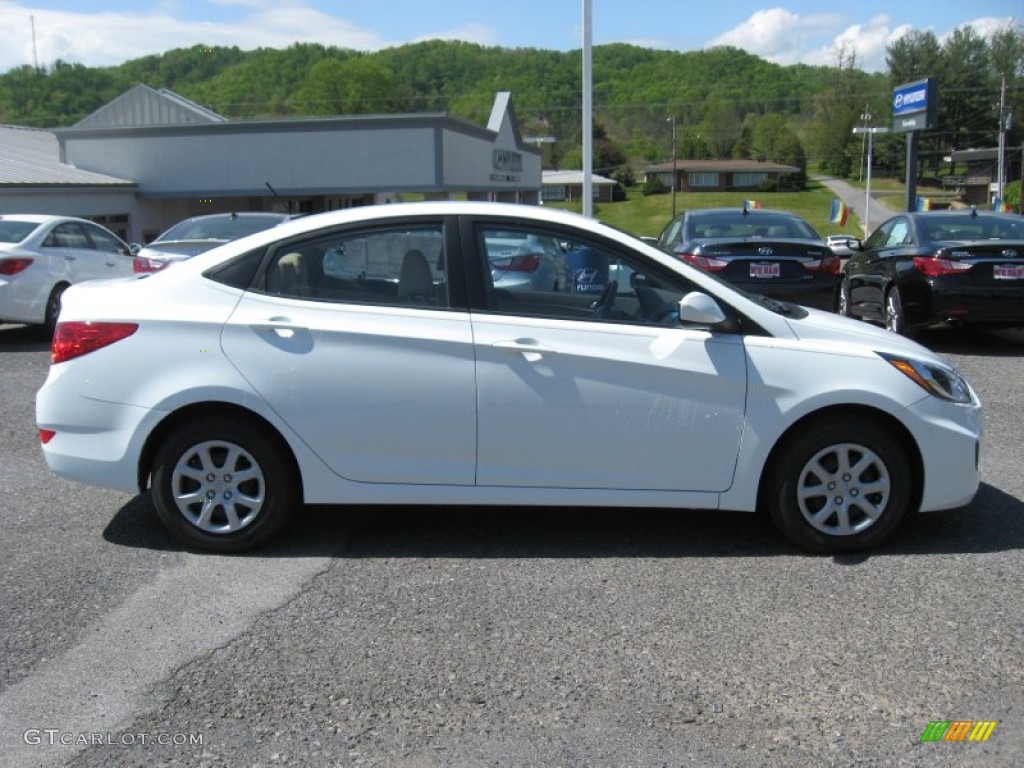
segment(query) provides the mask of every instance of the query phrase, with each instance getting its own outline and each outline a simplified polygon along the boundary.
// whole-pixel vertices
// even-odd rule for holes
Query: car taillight
[[[812,272],[823,272],[838,275],[840,271],[841,261],[839,257],[834,255],[830,255],[817,260],[802,262],[805,269]]]
[[[724,269],[728,266],[728,262],[715,258],[684,252],[677,254],[682,260],[705,271],[712,272],[720,271]]]
[[[149,258],[136,256],[133,260],[133,273],[138,274],[143,274],[156,272],[168,266],[169,262],[150,259]]]
[[[51,350],[51,360],[53,364],[64,362],[97,350],[130,336],[138,329],[138,323],[100,322],[76,322],[58,322],[53,338]]]
[[[55,430],[40,428],[38,430],[40,440],[42,444],[48,444],[56,434]]]
[[[17,274],[25,269],[35,261],[30,258],[2,258],[0,261],[0,274],[11,276]]]
[[[528,254],[515,256],[497,261],[491,265],[502,271],[533,272],[540,266],[540,258],[535,254]]]
[[[914,267],[925,276],[932,277],[955,274],[962,274],[974,267],[973,263],[937,258],[933,256],[929,257],[919,256],[913,259]]]

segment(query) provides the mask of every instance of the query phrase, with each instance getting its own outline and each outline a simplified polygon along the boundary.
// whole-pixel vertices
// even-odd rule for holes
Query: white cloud
[[[770,61],[785,65],[801,62],[810,43],[819,38],[831,28],[836,28],[843,18],[836,14],[799,15],[781,7],[758,11],[741,24],[707,42],[704,47],[729,46],[740,48]]]
[[[30,17],[34,17],[36,48],[39,65],[48,66],[58,59],[90,66],[111,66],[133,58],[200,44],[234,46],[247,50],[262,47],[284,48],[298,41],[362,50],[376,50],[396,44],[340,18],[313,9],[300,2],[266,2],[262,0],[219,0],[220,4],[238,6],[241,16],[230,23],[190,20],[178,16],[175,3],[163,3],[159,10],[136,13],[96,13],[35,10],[13,3],[0,3],[0,72],[34,62]]]

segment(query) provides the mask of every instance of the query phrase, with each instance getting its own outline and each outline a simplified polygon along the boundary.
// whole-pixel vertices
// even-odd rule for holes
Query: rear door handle
[[[292,323],[289,318],[279,317],[270,318],[266,323],[249,325],[252,329],[258,332],[274,332],[279,338],[293,338],[297,333],[309,331],[306,327]]]
[[[519,352],[529,362],[537,362],[548,356],[553,356],[557,355],[557,350],[540,344],[536,341],[531,339],[520,339],[518,340],[512,340],[495,342],[492,346],[497,349]]]

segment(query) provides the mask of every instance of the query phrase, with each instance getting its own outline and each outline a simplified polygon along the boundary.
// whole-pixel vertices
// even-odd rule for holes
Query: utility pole
[[[672,161],[671,184],[671,214],[673,220],[676,215],[676,189],[678,180],[677,177],[677,144],[676,121],[676,116],[674,115],[667,119],[671,122],[672,129],[671,153]]]
[[[1001,80],[999,115],[998,149],[997,162],[997,187],[996,196],[1001,207],[1003,201],[1005,177],[1004,166],[1005,140],[1006,132],[1009,128],[1010,120],[1006,110],[1006,78],[1004,73]]]
[[[583,136],[583,215],[589,218],[593,216],[592,175],[593,170],[592,111],[592,27],[591,0],[583,0],[583,102],[582,106],[583,118],[582,132]]]

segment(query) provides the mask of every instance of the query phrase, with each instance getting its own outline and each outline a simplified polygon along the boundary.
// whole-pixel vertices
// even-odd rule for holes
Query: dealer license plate
[[[752,263],[750,266],[750,276],[753,278],[776,278],[780,277],[780,265],[777,263]]]
[[[997,265],[993,267],[994,279],[1004,279],[1011,280],[1024,279],[1024,265]]]

